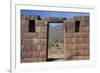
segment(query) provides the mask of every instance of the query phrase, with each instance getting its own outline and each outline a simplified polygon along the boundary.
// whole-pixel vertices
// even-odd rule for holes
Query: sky
[[[27,14],[32,15],[38,15],[42,16],[55,17],[59,17],[70,18],[74,16],[89,16],[89,13],[79,12],[68,12],[54,11],[50,11],[36,10],[26,10],[22,9],[21,12],[21,14],[29,15]],[[54,26],[54,23],[49,24],[54,27],[57,25],[61,25],[60,24],[56,24],[56,22]]]
[[[89,13],[77,12],[68,12],[54,11],[48,11],[34,10],[21,10],[21,14],[27,14],[36,15],[45,16],[58,17],[62,17],[69,18],[75,16],[89,16]]]

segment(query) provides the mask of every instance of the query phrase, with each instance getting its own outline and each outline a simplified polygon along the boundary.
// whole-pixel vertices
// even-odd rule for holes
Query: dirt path
[[[48,49],[48,58],[54,58],[58,60],[58,59],[62,60],[64,57],[64,47],[62,43],[59,43],[59,47],[52,47]]]

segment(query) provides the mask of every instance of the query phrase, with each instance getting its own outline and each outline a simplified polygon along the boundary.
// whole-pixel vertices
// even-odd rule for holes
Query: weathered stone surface
[[[87,44],[79,44],[81,45],[81,49],[90,49],[89,43],[85,43]]]
[[[47,38],[47,34],[45,33],[41,33],[43,32],[39,33],[39,36],[37,36],[41,39],[46,39]]]
[[[38,37],[38,33],[30,33],[26,32],[28,33],[23,33],[22,37],[23,35],[23,39],[28,39],[37,38]]]
[[[75,28],[74,29],[74,24],[70,24],[72,23],[68,24],[65,26],[65,32],[70,32],[68,33],[73,32],[74,32]]]
[[[25,63],[32,62],[32,58],[24,58],[20,61]]]
[[[26,25],[24,25],[21,27],[21,31],[22,33],[26,32],[27,34],[28,30],[28,26]]]
[[[80,33],[73,33],[73,38],[79,38],[80,37]]]
[[[27,15],[21,15],[21,20],[27,20],[27,18],[28,20]]]
[[[32,38],[32,45],[39,45],[41,43],[40,39],[34,38]]]
[[[46,58],[46,51],[40,51],[40,53],[39,57],[42,58]]]
[[[89,43],[89,38],[79,38],[79,43]]]
[[[89,56],[73,56],[72,60],[88,60],[89,58]]]
[[[37,26],[36,28],[36,32],[41,32],[41,26]]]
[[[72,47],[72,49],[81,49],[79,50],[84,49],[89,49],[89,44],[73,44]]]
[[[37,46],[37,50],[39,51],[43,50],[41,48],[41,44],[40,44],[38,45]]]
[[[64,44],[66,51],[70,49],[72,49],[72,44]]]
[[[89,33],[85,32],[87,33],[82,33],[84,32],[80,33],[79,32],[79,37],[82,38],[89,38]]]
[[[38,26],[47,26],[47,21],[41,20],[35,20],[35,25]]]
[[[23,51],[32,51],[32,46],[30,45],[25,44],[23,48]]]
[[[39,58],[39,51],[33,51],[32,58]]]
[[[46,39],[41,39],[41,45],[47,45],[47,43]]]
[[[75,30],[75,22],[73,21],[68,21],[70,20],[66,21],[68,20],[64,21],[64,25],[65,29],[64,27],[64,32],[74,32]]]
[[[73,33],[64,33],[64,38],[68,39],[66,38],[72,38],[73,37]]]
[[[75,44],[79,43],[77,44],[84,43],[89,43],[89,39],[87,38],[72,38],[72,43],[74,44],[77,43]]]
[[[89,27],[80,27],[80,32],[89,32]]]
[[[38,51],[38,49],[37,45],[31,45],[32,47],[32,51]]]
[[[24,39],[23,42],[24,45],[27,45],[30,44],[28,45],[32,44],[32,39]]]
[[[23,51],[22,53],[22,57],[25,58],[32,58],[33,52],[31,51]]]
[[[74,19],[76,21],[87,20],[89,20],[89,16],[75,16]]]
[[[21,19],[25,19],[32,20],[38,20],[39,16],[37,15],[21,15]]]
[[[89,50],[71,50],[70,52],[72,56],[78,56],[85,55],[89,55]]]
[[[46,34],[47,30],[47,26],[42,26],[41,28],[41,32],[45,32]]]
[[[41,51],[46,50],[47,46],[46,48],[46,45],[41,45]],[[45,43],[44,42],[44,44],[45,44]]]
[[[65,44],[72,44],[72,38],[66,38],[68,39],[64,40]]]
[[[89,21],[87,20],[84,20],[80,21],[80,27],[89,27]]]
[[[70,50],[66,50],[65,57],[66,60],[68,60],[72,59],[72,54],[71,56]]]
[[[72,44],[72,48],[70,49],[74,50],[72,49],[76,50],[74,49],[78,50],[76,49],[81,49],[81,45],[79,44]]]
[[[89,33],[87,32],[81,32],[77,33],[73,33],[73,38],[89,38]]]
[[[42,61],[46,61],[46,58],[39,58],[40,63]]]
[[[24,22],[25,23],[30,21],[23,19],[21,21],[22,25],[21,23],[22,26]]]
[[[48,22],[53,22],[58,23],[59,22],[63,22],[66,18],[57,17],[59,18],[55,17],[45,17],[41,16],[40,18],[43,20],[46,20]]]

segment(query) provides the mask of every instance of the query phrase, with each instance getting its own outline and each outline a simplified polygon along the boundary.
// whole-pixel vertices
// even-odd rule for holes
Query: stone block
[[[88,60],[89,58],[89,56],[73,56],[73,60]]]
[[[89,55],[89,50],[85,49],[87,50],[70,50],[71,55],[74,56],[82,56]]]
[[[38,38],[38,33],[23,33],[23,38],[27,39],[30,38],[30,39],[34,38]]]
[[[66,51],[70,49],[72,49],[72,44],[64,44]]]
[[[41,32],[43,32],[47,33],[47,26],[42,26],[41,28]]]
[[[41,51],[46,51],[47,48],[46,45],[41,45]]]
[[[36,26],[36,32],[41,32],[41,26]]]
[[[24,20],[22,19],[27,20],[27,15],[21,15],[21,20]]]
[[[45,39],[41,39],[41,45],[46,45],[47,44],[47,40]]]
[[[41,62],[45,62],[46,60],[46,58],[39,58],[40,63]]]
[[[32,51],[32,46],[30,45],[25,44],[23,48],[23,51]]]
[[[67,32],[74,32],[75,31],[74,24],[69,24],[71,25],[67,25]]]
[[[72,42],[73,44],[77,43],[81,43],[79,41],[79,38],[72,38]]]
[[[89,33],[87,32],[85,33],[81,32],[83,33],[79,33],[79,37],[82,38],[89,38]]]
[[[21,28],[21,32],[28,32],[28,26],[26,25],[22,25]]]
[[[33,58],[39,58],[39,51],[33,51],[32,59]]]
[[[85,43],[89,43],[89,39],[87,38],[72,38],[72,43],[74,44],[77,43],[75,44]]]
[[[80,44],[82,50],[83,49],[90,49],[89,43],[87,44]]]
[[[87,20],[89,20],[89,16],[75,16],[74,19],[76,21]]]
[[[89,38],[89,32],[80,32],[78,33],[73,33],[73,38]]]
[[[64,38],[68,39],[66,38],[72,38],[73,37],[73,33],[64,33]]]
[[[29,23],[29,21],[25,19],[22,19],[21,22],[21,26],[26,25],[30,24]]]
[[[40,62],[40,59],[38,58],[33,58],[32,62]]]
[[[32,41],[32,45],[39,45],[41,43],[40,39],[36,38],[33,38]]]
[[[64,32],[74,32],[75,30],[74,26],[75,28],[75,23],[70,21],[66,21],[65,23],[64,21]]]
[[[64,41],[65,44],[72,44],[72,38],[66,38]]]
[[[31,51],[22,51],[22,58],[32,58],[33,52]]]
[[[36,26],[47,26],[47,22],[43,20],[36,20],[35,23]]]
[[[75,49],[73,50],[77,49],[75,50],[81,49],[81,45],[79,44],[72,44],[72,50]]]
[[[25,63],[32,62],[32,58],[24,58],[20,61],[23,63]]]
[[[27,44],[31,45],[32,43],[32,39],[24,39],[23,42],[24,45],[29,45]]]
[[[41,39],[46,39],[47,37],[47,33],[39,33],[39,36],[37,36]]]
[[[39,45],[37,45],[37,49],[39,52],[42,48],[41,49],[41,44]]]
[[[46,51],[40,51],[40,53],[39,57],[42,58],[46,58]]]
[[[83,20],[81,21],[80,22],[80,27],[89,27],[89,20]]]
[[[80,32],[89,32],[89,27],[80,27]]]
[[[80,37],[80,33],[73,33],[73,38],[79,38]]]
[[[41,16],[40,18],[43,20],[47,20],[45,21],[56,23],[62,22],[67,18],[57,17],[47,17]]]
[[[89,43],[89,38],[79,38],[79,43]]]
[[[31,45],[32,47],[32,51],[38,51],[38,49],[37,45]]]
[[[72,58],[71,50],[67,50],[66,53],[65,59],[67,60],[71,60]]]

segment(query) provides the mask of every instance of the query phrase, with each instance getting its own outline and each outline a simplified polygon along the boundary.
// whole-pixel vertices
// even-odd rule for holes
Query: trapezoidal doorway
[[[64,24],[62,23],[48,23],[48,33],[47,31],[48,36],[47,40],[48,44],[46,45],[48,45],[47,48],[47,61],[59,61],[64,60]]]

